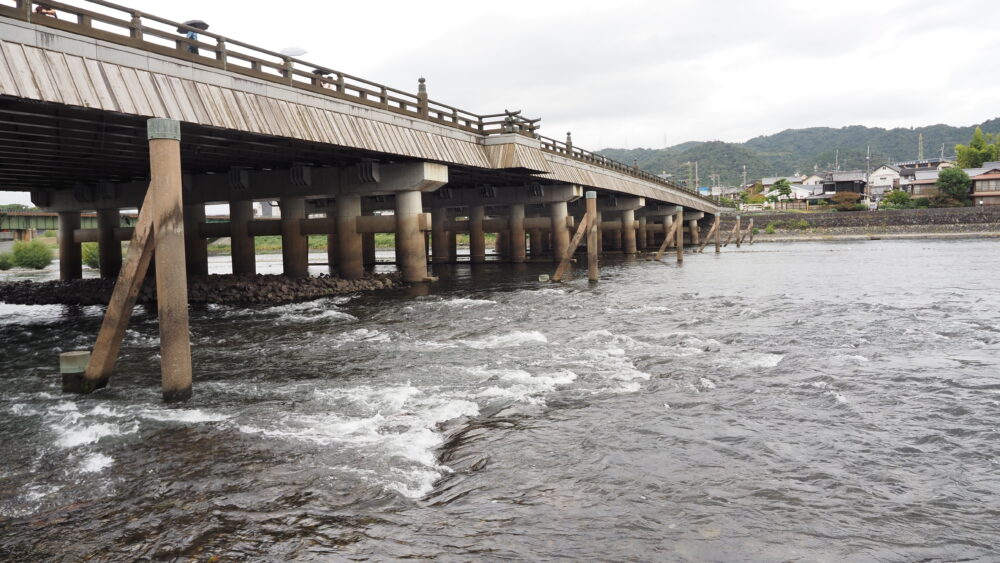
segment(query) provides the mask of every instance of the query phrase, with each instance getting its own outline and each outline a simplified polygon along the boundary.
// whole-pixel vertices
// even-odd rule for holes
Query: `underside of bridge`
[[[0,191],[70,190],[77,186],[142,181],[149,178],[149,158],[146,140],[146,118],[51,103],[21,100],[7,96],[0,96]],[[182,167],[186,174],[222,174],[235,167],[250,170],[282,170],[297,166],[344,168],[362,162],[396,163],[417,161],[410,158],[307,141],[232,131],[183,122],[181,149]],[[456,188],[486,184],[509,185],[540,181],[527,174],[514,174],[501,171],[481,171],[468,167],[449,165],[449,186]]]

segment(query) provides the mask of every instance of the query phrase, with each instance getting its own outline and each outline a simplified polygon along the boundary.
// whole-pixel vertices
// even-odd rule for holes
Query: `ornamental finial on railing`
[[[573,145],[571,136],[571,132],[567,132],[566,135],[566,141],[565,143],[567,148],[567,152],[568,154],[572,155],[573,151]]]
[[[429,105],[426,87],[426,79],[422,76],[418,78],[418,92],[417,96],[418,106],[418,114],[422,117],[426,118],[429,114]]]

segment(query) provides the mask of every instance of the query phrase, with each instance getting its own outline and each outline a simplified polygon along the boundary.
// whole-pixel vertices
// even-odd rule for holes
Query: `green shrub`
[[[0,271],[9,270],[13,265],[13,257],[11,253],[4,253],[0,255]]]
[[[768,223],[764,231],[768,234],[774,234],[776,231],[776,223],[772,221]]]
[[[50,265],[53,259],[53,252],[51,248],[39,240],[34,240],[30,242],[19,242],[15,243],[13,251],[13,261],[16,266],[25,268],[42,269]]]
[[[99,248],[98,243],[90,242],[82,244],[82,260],[85,265],[91,268],[99,268]]]
[[[56,238],[57,236],[57,231],[51,230],[47,230],[43,232],[40,236],[46,238]]]

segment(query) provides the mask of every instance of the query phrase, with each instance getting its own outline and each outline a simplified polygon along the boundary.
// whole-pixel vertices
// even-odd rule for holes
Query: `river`
[[[596,287],[580,274],[560,286],[536,281],[552,265],[448,267],[427,291],[404,290],[277,306],[196,308],[190,316],[196,384],[191,402],[171,407],[160,403],[156,316],[138,307],[110,388],[85,398],[59,393],[58,352],[91,346],[100,324],[102,308],[0,305],[0,559],[21,560],[316,560],[431,558],[446,560],[894,561],[1000,559],[1000,275],[997,240],[764,244],[687,257],[685,263],[609,260]]]

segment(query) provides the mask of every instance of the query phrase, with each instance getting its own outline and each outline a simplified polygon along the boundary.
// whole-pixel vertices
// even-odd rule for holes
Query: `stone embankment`
[[[839,239],[996,237],[1000,236],[1000,206],[980,207],[894,210],[865,212],[785,213],[742,214],[742,227],[746,228],[749,218],[754,219],[754,227],[759,230],[754,236],[755,241],[835,240]],[[725,216],[722,224],[723,234],[732,229],[735,220],[733,216]],[[767,233],[768,224],[774,225],[774,233]]]
[[[188,287],[189,303],[283,303],[353,293],[395,288],[403,286],[400,274],[394,273],[372,275],[360,280],[345,280],[324,275],[299,279],[294,279],[279,275],[236,276],[232,275],[215,275],[190,281]],[[28,281],[0,283],[0,302],[12,304],[43,304],[96,305],[107,304],[113,291],[114,280],[94,279],[39,282]],[[155,280],[147,279],[138,296],[137,303],[154,303],[156,296]]]

